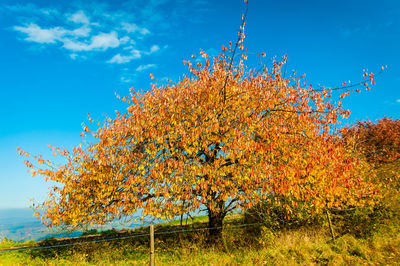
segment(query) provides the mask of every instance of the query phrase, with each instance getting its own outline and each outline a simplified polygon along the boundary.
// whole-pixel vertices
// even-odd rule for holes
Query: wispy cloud
[[[378,33],[384,30],[387,30],[393,24],[391,21],[387,21],[385,22],[384,22],[372,25],[370,24],[362,25],[351,27],[348,26],[340,28],[340,34],[345,38],[350,38],[355,36],[360,37],[364,37],[371,38],[375,37]]]
[[[50,44],[59,42],[63,44],[62,47],[68,50],[75,52],[79,51],[106,50],[110,48],[115,48],[126,42],[129,37],[126,36],[120,40],[118,36],[117,32],[113,31],[109,33],[105,33],[101,32],[96,35],[90,37],[90,40],[79,41],[79,37],[87,37],[90,35],[91,29],[85,26],[72,30],[68,30],[61,27],[47,28],[43,28],[31,22],[29,25],[23,26],[15,26],[14,30],[18,31],[27,35],[24,40],[44,44]]]
[[[92,36],[90,42],[88,43],[76,41],[70,39],[66,39],[62,42],[64,43],[63,47],[67,49],[75,52],[84,51],[100,50],[104,51],[110,48],[115,48],[119,46],[120,46],[120,41],[116,32],[114,30],[113,32],[107,33],[99,33],[98,35]]]
[[[89,19],[82,10],[79,10],[79,11],[69,16],[68,17],[69,20],[75,23],[80,24],[89,24]]]
[[[390,100],[385,100],[384,103],[388,105],[399,105],[400,103],[400,98],[398,99],[392,100],[394,99]]]
[[[160,50],[160,47],[157,45],[153,45],[150,49],[150,53],[152,53],[156,52]]]
[[[141,58],[143,54],[148,55],[149,55],[158,51],[161,49],[158,45],[152,45],[149,51],[141,51],[136,49],[132,46],[124,47],[127,49],[123,49],[130,51],[126,54],[123,54],[119,53],[114,56],[109,60],[106,62],[111,63],[123,64],[128,63],[133,60]]]
[[[120,82],[128,83],[133,82],[134,78],[134,76],[121,76],[120,80],[122,81]]]
[[[122,25],[122,29],[128,33],[133,33],[138,32],[143,35],[151,34],[150,33],[150,32],[147,28],[143,27],[142,28],[137,26],[135,23],[130,23],[122,22],[121,25]]]
[[[140,71],[138,72],[143,71],[151,68],[155,68],[158,67],[154,64],[148,64],[144,65],[141,65],[135,69],[137,70],[135,71]]]
[[[12,26],[12,29],[20,34],[25,41],[39,44],[43,46],[51,45],[66,50],[72,59],[79,58],[86,58],[81,54],[89,52],[102,52],[113,49],[115,54],[106,62],[120,64],[127,63],[133,60],[141,58],[144,55],[149,55],[160,50],[160,46],[153,44],[147,44],[145,38],[152,33],[147,27],[131,21],[133,18],[120,11],[107,11],[105,7],[100,5],[97,9],[88,9],[80,8],[72,12],[67,12],[62,16],[57,16],[56,21],[50,21],[42,19],[36,19],[41,16],[35,11],[29,12],[30,9],[39,8],[33,4],[25,5],[8,6],[8,11],[16,13],[23,13],[25,21],[29,19],[29,15],[31,15],[31,21],[25,24]],[[45,9],[41,9],[40,15],[45,16]]]
[[[106,62],[110,63],[114,63],[121,64],[130,62],[132,60],[141,58],[141,53],[139,50],[133,49],[132,49],[129,54],[125,55],[117,54],[114,56],[108,61]]]
[[[149,70],[150,69],[156,69],[158,66],[156,64],[152,63],[148,64],[143,64],[136,67],[134,71],[131,71],[131,68],[127,67],[122,68],[122,72],[120,77],[120,81],[126,83],[133,83],[137,77],[141,75],[144,72]]]
[[[18,4],[5,6],[0,6],[0,11],[9,15],[11,23],[10,28],[16,32],[19,40],[25,41],[31,45],[43,48],[61,49],[72,59],[89,59],[98,54],[105,53],[106,62],[110,64],[126,64],[158,53],[168,47],[164,42],[171,33],[175,34],[180,30],[176,28],[184,21],[191,23],[197,19],[193,14],[201,14],[193,11],[208,5],[204,0],[194,0],[189,2],[179,1],[166,10],[165,6],[169,4],[170,0],[149,0],[147,1],[127,1],[118,5],[119,8],[105,2],[97,2],[95,6],[86,2],[72,2],[61,7],[57,2],[50,6],[45,6],[37,4]],[[187,14],[190,10],[192,15],[188,18]],[[158,38],[160,43],[153,43]],[[35,51],[42,51],[41,48]]]
[[[57,9],[53,8],[46,8],[40,7],[32,3],[28,3],[24,5],[23,4],[7,5],[1,6],[0,9],[6,12],[20,15],[23,14],[28,14],[33,15],[31,14],[39,15],[54,16],[59,15],[59,11]]]
[[[33,23],[23,26],[16,26],[15,25],[14,30],[27,34],[25,40],[33,42],[42,43],[56,43],[56,41],[60,40],[62,37],[67,32],[63,28],[57,27],[52,28],[44,29]]]

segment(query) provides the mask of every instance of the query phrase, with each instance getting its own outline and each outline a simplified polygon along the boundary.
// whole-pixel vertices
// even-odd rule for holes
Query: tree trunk
[[[333,229],[331,220],[328,208],[326,211],[326,213],[329,225],[330,233],[331,233],[332,241],[335,242],[335,237]]]
[[[222,232],[223,220],[225,216],[225,212],[223,210],[213,211],[209,209],[208,210],[208,215],[209,219],[208,228],[209,228],[208,239],[209,244],[214,244],[219,243],[222,238]]]

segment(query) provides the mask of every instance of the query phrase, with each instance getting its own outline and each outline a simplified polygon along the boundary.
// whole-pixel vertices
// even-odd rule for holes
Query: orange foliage
[[[371,163],[375,164],[390,163],[399,161],[400,157],[400,119],[393,119],[385,117],[380,119],[375,123],[368,121],[359,121],[350,127],[343,129],[343,136],[346,141],[353,143],[356,149],[360,151],[367,159]]]
[[[400,190],[400,119],[394,119],[385,117],[378,120],[374,123],[370,121],[357,122],[353,125],[342,130],[344,143],[354,151],[355,155],[366,159],[369,164],[373,166],[377,174],[374,182],[378,184],[386,190],[381,192],[382,194],[391,193],[398,194]]]
[[[230,57],[223,53],[215,59],[203,54],[206,63],[195,68],[188,62],[191,77],[185,76],[181,81],[161,86],[153,85],[152,90],[142,93],[131,92],[129,111],[113,119],[107,118],[102,126],[92,133],[97,141],[83,148],[77,146],[72,152],[53,148],[60,155],[66,157],[67,163],[61,166],[43,168],[51,162],[40,161],[43,167],[33,172],[59,183],[42,206],[51,226],[66,224],[104,223],[112,219],[130,215],[140,210],[146,215],[167,219],[183,213],[197,210],[203,205],[218,220],[235,207],[247,208],[272,194],[289,196],[297,200],[310,202],[317,213],[327,207],[370,203],[369,196],[377,191],[364,181],[362,162],[349,154],[333,133],[339,117],[348,115],[348,111],[341,108],[341,102],[332,100],[332,89],[317,90],[310,86],[302,86],[302,78],[284,77],[281,70],[285,62],[275,62],[270,70],[265,67],[259,72],[245,69],[241,59],[235,67],[229,68]]]
[[[315,213],[334,206],[372,204],[371,197],[377,190],[363,179],[367,173],[362,160],[351,155],[337,138],[336,127],[340,118],[348,116],[349,111],[342,108],[341,100],[333,100],[333,89],[323,87],[316,89],[305,84],[304,77],[287,77],[281,72],[286,60],[274,61],[270,69],[265,65],[258,71],[247,69],[244,65],[245,53],[235,64],[233,59],[237,47],[241,50],[244,37],[244,16],[238,41],[234,46],[223,47],[220,56],[212,58],[202,51],[202,63],[197,63],[195,67],[187,60],[190,75],[186,75],[178,82],[159,86],[153,85],[151,90],[143,93],[132,91],[129,99],[123,98],[129,105],[126,114],[106,119],[102,126],[92,132],[86,125],[83,130],[92,134],[96,141],[83,147],[79,146],[70,151],[52,148],[54,153],[67,159],[65,165],[55,166],[49,161],[41,160],[37,169],[31,172],[59,183],[49,195],[49,200],[37,207],[42,208],[49,227],[63,224],[80,225],[93,222],[101,224],[113,219],[131,215],[139,211],[144,215],[167,219],[205,207],[208,212],[211,226],[221,226],[226,213],[236,208],[248,208],[271,195],[282,195],[296,200],[310,202]],[[367,84],[373,82],[373,76],[368,76]],[[27,161],[27,166],[33,168],[32,164]],[[226,55],[228,49],[233,56]],[[340,98],[347,96],[347,91]]]

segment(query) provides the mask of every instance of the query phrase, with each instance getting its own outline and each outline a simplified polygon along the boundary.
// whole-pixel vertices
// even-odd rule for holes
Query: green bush
[[[256,223],[258,222],[272,230],[291,229],[298,228],[303,226],[318,225],[322,225],[322,216],[318,214],[313,213],[309,204],[305,202],[293,201],[292,199],[283,197],[274,197],[258,204],[245,212],[244,218],[246,223]]]

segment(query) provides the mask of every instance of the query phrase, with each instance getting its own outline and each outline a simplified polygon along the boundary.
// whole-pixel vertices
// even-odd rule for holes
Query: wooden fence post
[[[332,241],[335,242],[335,237],[333,229],[331,220],[328,208],[326,211],[326,213],[329,225],[331,236],[332,237]]]
[[[155,265],[154,258],[154,225],[150,225],[150,266],[154,266]]]

